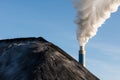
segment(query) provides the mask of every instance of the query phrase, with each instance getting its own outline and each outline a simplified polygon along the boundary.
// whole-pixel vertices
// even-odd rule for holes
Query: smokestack
[[[85,51],[83,46],[80,46],[79,55],[79,63],[81,63],[84,67],[85,65]]]

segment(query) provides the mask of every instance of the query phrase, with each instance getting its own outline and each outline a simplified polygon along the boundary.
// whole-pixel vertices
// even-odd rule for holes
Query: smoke
[[[85,45],[88,41],[91,38],[96,35],[96,33],[98,29],[105,21],[105,20],[109,18],[111,13],[117,11],[117,10],[120,5],[120,0],[73,0],[73,3],[77,11],[77,18],[75,22],[76,22],[78,26],[77,33],[77,38],[81,46],[85,46]]]

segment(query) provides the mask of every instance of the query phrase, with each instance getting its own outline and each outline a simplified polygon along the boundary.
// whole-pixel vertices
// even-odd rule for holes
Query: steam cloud
[[[88,41],[91,38],[96,35],[96,33],[98,29],[105,21],[105,20],[109,18],[111,13],[117,11],[117,10],[120,5],[120,0],[73,0],[73,3],[74,5],[77,10],[77,17],[76,22],[78,26],[77,33],[77,38],[81,46],[85,46],[85,45]]]

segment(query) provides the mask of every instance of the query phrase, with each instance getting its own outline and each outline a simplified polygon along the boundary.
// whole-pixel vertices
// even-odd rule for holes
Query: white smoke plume
[[[77,38],[81,46],[85,46],[85,45],[88,41],[91,38],[96,35],[96,33],[98,29],[105,21],[105,20],[109,18],[111,13],[117,11],[117,10],[120,5],[120,0],[73,0],[73,3],[74,5],[77,10],[77,17],[76,22],[78,26],[77,33]]]

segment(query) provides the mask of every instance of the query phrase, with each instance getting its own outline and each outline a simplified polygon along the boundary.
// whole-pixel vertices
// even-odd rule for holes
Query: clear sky
[[[71,0],[0,0],[0,39],[14,38],[25,37],[43,37],[49,41],[57,45],[77,60],[78,60],[78,55],[79,45],[76,38],[76,25],[74,21],[76,17],[76,11],[73,7]],[[111,15],[111,19],[110,17],[99,30],[97,34],[94,38],[90,39],[86,46],[86,66],[89,71],[90,71],[102,80],[120,80],[120,30],[120,8],[117,12]]]

